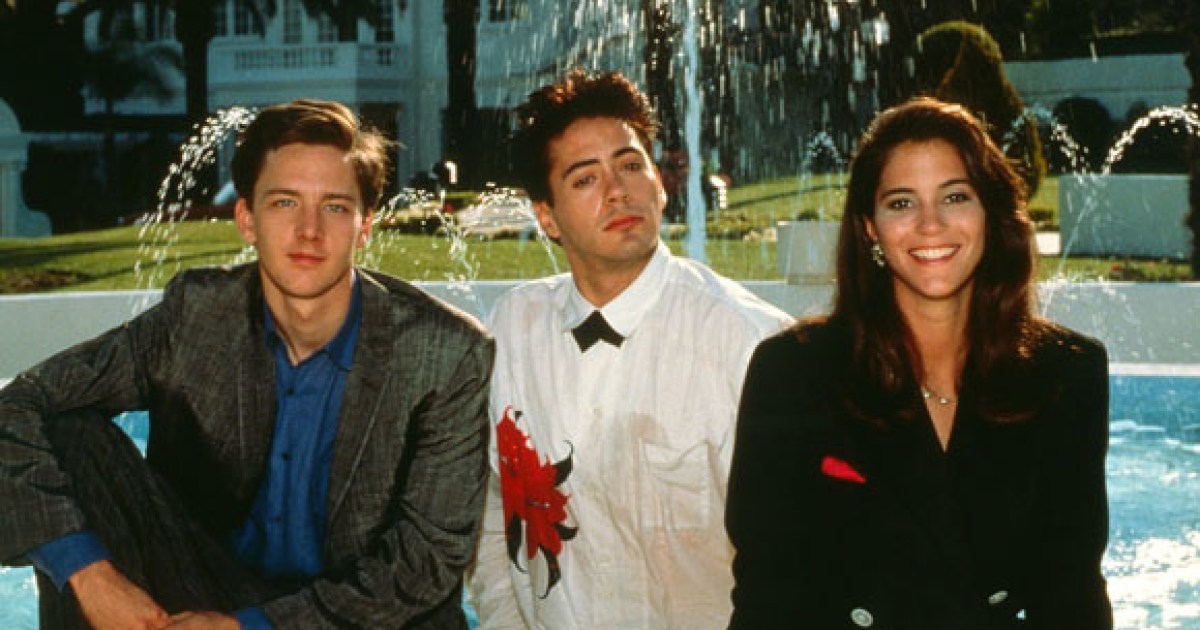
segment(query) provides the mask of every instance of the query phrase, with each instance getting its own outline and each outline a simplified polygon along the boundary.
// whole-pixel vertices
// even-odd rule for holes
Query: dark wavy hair
[[[984,249],[974,277],[966,335],[968,346],[967,369],[978,379],[980,412],[994,419],[1019,419],[1028,415],[1034,403],[1014,385],[1021,380],[1022,368],[1049,325],[1036,314],[1035,259],[1033,228],[1025,210],[1026,196],[1024,181],[978,120],[961,106],[922,96],[880,113],[865,132],[852,163],[837,253],[837,292],[831,319],[842,324],[849,333],[857,392],[846,392],[846,403],[860,416],[881,420],[896,409],[908,408],[902,400],[923,378],[924,368],[909,329],[896,304],[891,271],[872,262],[866,221],[875,215],[875,196],[882,172],[895,147],[906,142],[946,141],[956,148],[985,211]]]
[[[569,125],[581,118],[613,118],[628,124],[634,131],[647,155],[652,155],[653,142],[659,129],[655,113],[647,97],[628,79],[617,71],[592,75],[577,67],[555,83],[544,86],[530,93],[526,101],[517,107],[518,127],[512,138],[512,155],[517,178],[533,201],[550,201],[548,147],[549,142],[562,134]]]
[[[389,153],[392,143],[376,130],[366,128],[351,109],[339,102],[306,99],[264,107],[240,134],[231,167],[236,192],[253,206],[253,188],[260,174],[267,153],[283,146],[295,143],[332,146],[346,152],[353,166],[364,203],[364,212],[376,210],[382,199],[390,162]]]

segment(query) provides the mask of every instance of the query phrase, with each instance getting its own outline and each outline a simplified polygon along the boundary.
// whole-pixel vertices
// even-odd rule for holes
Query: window
[[[338,41],[338,29],[332,18],[326,14],[321,14],[318,18],[318,41],[324,43]]]
[[[214,35],[218,37],[224,37],[229,35],[229,28],[227,12],[227,7],[225,2],[215,2],[213,6]]]
[[[237,0],[234,13],[234,36],[244,36],[255,35],[257,32],[255,28],[255,17],[253,14],[253,10],[248,0]]]
[[[375,41],[379,43],[395,42],[395,30],[394,19],[396,14],[394,0],[381,0],[378,5],[379,11],[379,19],[375,33]]]
[[[116,9],[110,17],[110,21],[107,25],[107,29],[100,33],[101,40],[112,41],[138,39],[138,25],[135,19],[133,6],[123,6]]]
[[[160,40],[169,40],[176,38],[175,25],[175,12],[163,9],[159,9],[157,13],[155,37]]]
[[[285,0],[284,5],[284,25],[283,40],[285,44],[294,44],[301,43],[303,39],[304,12],[300,0]]]
[[[493,22],[507,21],[524,19],[527,15],[528,11],[528,0],[489,0],[490,7],[489,14],[489,20]]]

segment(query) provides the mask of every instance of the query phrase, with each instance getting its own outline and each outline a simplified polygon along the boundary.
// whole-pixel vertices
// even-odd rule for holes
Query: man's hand
[[[103,560],[89,565],[77,571],[68,581],[86,620],[94,630],[158,630],[167,626],[170,620],[168,615],[148,594],[118,571],[109,561]]]
[[[185,612],[172,616],[169,625],[165,627],[169,630],[240,630],[240,625],[234,617],[211,611],[200,611],[196,612]]]

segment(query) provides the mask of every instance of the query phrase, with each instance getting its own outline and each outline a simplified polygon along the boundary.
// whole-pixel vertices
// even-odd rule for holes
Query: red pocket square
[[[836,457],[826,455],[821,462],[821,472],[829,477],[858,484],[866,484],[866,478],[847,462]]]

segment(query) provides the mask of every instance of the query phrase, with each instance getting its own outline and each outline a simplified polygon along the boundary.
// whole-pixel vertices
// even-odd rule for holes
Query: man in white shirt
[[[657,128],[647,98],[617,72],[592,77],[576,70],[557,83],[534,92],[518,111],[522,127],[514,139],[515,161],[544,231],[563,247],[572,272],[520,285],[499,300],[489,320],[498,345],[491,394],[491,418],[495,429],[484,531],[470,589],[483,628],[594,629],[723,629],[729,620],[732,552],[722,521],[737,404],[747,363],[758,341],[791,322],[787,315],[699,263],[673,257],[658,236],[666,195],[649,152]]]

